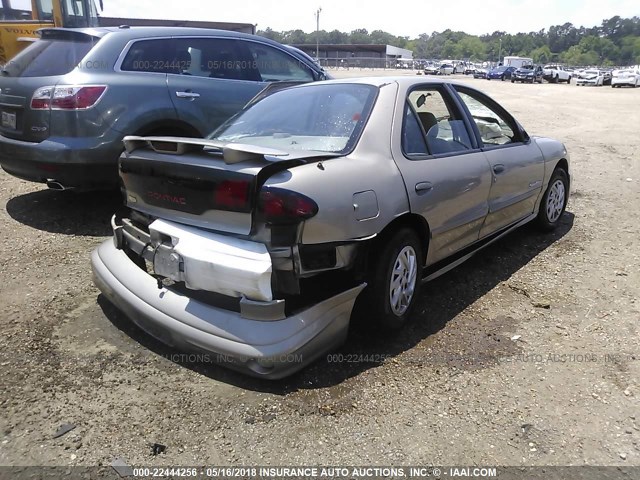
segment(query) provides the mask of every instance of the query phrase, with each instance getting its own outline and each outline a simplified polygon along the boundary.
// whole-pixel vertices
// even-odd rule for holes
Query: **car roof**
[[[458,86],[462,86],[466,88],[472,88],[467,84],[453,80],[443,79],[430,79],[420,76],[387,76],[383,77],[360,77],[336,79],[310,83],[297,86],[292,88],[306,88],[311,86],[327,84],[359,84],[370,85],[376,87],[381,87],[394,82],[403,88],[408,88],[417,85],[435,85],[448,84]]]
[[[157,37],[186,36],[206,36],[227,37],[253,39],[259,39],[264,42],[278,45],[282,45],[267,38],[240,32],[225,30],[191,27],[151,26],[130,26],[124,25],[117,27],[71,28],[43,28],[38,31],[67,31],[73,33],[82,33],[101,38],[109,34],[116,34],[124,37],[128,39],[133,39]]]

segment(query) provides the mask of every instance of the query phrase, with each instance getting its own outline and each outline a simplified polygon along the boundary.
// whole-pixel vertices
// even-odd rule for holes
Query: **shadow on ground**
[[[361,324],[351,329],[347,342],[333,356],[325,355],[308,367],[290,377],[277,381],[270,381],[252,378],[211,363],[183,362],[178,359],[189,357],[178,350],[164,345],[135,326],[102,295],[98,301],[107,318],[119,329],[134,340],[155,353],[207,377],[246,389],[283,395],[296,391],[334,386],[409,351],[443,329],[464,310],[524,266],[543,251],[566,235],[573,227],[574,215],[568,211],[554,233],[543,234],[528,224],[500,240],[452,271],[423,286],[413,317],[409,325],[392,335],[375,331]],[[481,368],[484,355],[513,355],[517,349],[514,342],[503,341],[495,332],[508,327],[509,318],[487,319],[484,325],[478,322],[451,329],[442,342],[437,353],[441,355],[462,350],[480,360],[475,367]],[[464,358],[458,362],[462,368],[471,367]]]
[[[87,236],[107,236],[111,235],[110,219],[115,212],[122,204],[122,197],[118,190],[76,193],[68,191],[40,190],[35,192],[29,193],[11,198],[6,205],[7,212],[13,219],[23,224],[36,229],[52,233]]]

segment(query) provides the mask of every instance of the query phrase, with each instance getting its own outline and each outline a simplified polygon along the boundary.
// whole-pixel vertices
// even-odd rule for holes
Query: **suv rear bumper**
[[[45,183],[50,180],[57,182],[68,188],[91,188],[103,186],[118,186],[117,160],[119,156],[121,143],[108,139],[91,137],[75,138],[61,138],[53,137],[41,142],[30,142],[13,139],[0,135],[0,165],[8,173],[19,178],[31,181]],[[119,145],[116,150],[113,145]]]
[[[355,300],[366,284],[360,285],[321,302],[297,314],[278,320],[254,320],[242,317],[240,313],[219,308],[196,300],[165,287],[159,289],[157,281],[133,263],[125,253],[115,247],[113,240],[107,240],[91,254],[94,282],[105,296],[128,316],[139,327],[162,342],[183,349],[201,351],[214,354],[207,359],[254,376],[272,379],[282,378],[308,365],[321,355],[345,341],[352,310]]]

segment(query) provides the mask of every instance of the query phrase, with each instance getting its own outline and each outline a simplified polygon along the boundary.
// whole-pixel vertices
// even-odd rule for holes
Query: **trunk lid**
[[[257,194],[265,180],[277,172],[304,163],[310,158],[325,158],[339,156],[325,152],[295,151],[287,152],[270,148],[200,139],[167,137],[129,137],[124,138],[126,151],[120,159],[120,174],[128,207],[152,216],[207,229],[242,235],[250,235],[257,204]]]

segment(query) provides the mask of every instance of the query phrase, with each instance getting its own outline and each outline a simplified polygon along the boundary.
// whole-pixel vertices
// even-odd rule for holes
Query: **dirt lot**
[[[572,158],[573,182],[568,212],[559,231],[545,236],[528,227],[521,229],[457,269],[425,286],[411,325],[391,339],[358,328],[336,357],[329,357],[283,382],[260,382],[209,364],[191,362],[189,357],[162,345],[136,329],[102,297],[91,282],[89,252],[109,236],[109,217],[119,203],[116,195],[55,193],[0,172],[0,277],[0,385],[0,465],[107,465],[118,457],[133,465],[285,465],[308,464],[355,465],[373,464],[498,465],[640,465],[640,326],[640,89],[589,88],[562,84],[525,85],[466,79],[490,94],[510,110],[532,134],[552,136],[565,142]],[[55,440],[53,433],[65,422],[76,428]],[[152,443],[165,444],[167,452],[152,456]],[[353,70],[337,72],[340,77],[378,72]],[[355,361],[359,355],[377,356],[374,362]]]

